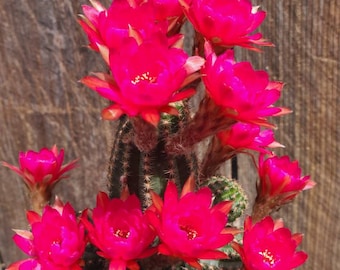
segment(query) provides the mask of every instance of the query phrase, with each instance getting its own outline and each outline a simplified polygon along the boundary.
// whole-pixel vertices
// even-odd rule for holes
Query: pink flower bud
[[[271,130],[261,130],[260,126],[252,124],[240,123],[236,123],[229,129],[218,133],[217,135],[222,145],[232,148],[235,152],[241,152],[248,149],[253,150],[264,153],[271,153],[266,147],[282,147],[282,145],[276,142],[274,138],[274,132]]]
[[[54,145],[51,149],[43,148],[38,152],[30,150],[26,152],[19,152],[19,167],[3,162],[2,161],[2,165],[8,167],[22,177],[24,181],[28,188],[32,190],[37,186],[44,186],[49,188],[53,187],[56,183],[62,179],[68,177],[63,174],[76,167],[77,160],[74,160],[67,164],[63,165],[64,157],[64,151],[62,148],[59,153],[57,147]]]
[[[264,160],[264,155],[261,154],[259,164],[259,174],[260,180],[258,186],[258,200],[264,201],[268,199],[265,198],[272,198],[272,201],[275,201],[277,205],[281,205],[286,203],[290,201],[294,198],[303,190],[312,188],[316,183],[310,180],[310,176],[301,176],[301,169],[299,166],[298,161],[290,161],[290,158],[287,156],[277,157],[279,156],[272,156]]]

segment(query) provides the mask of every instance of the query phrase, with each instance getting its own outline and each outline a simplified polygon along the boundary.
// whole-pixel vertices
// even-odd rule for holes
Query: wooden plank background
[[[85,1],[75,0],[22,0],[18,1],[0,1],[0,159],[16,165],[18,151],[56,145],[66,149],[66,161],[79,157],[81,167],[73,172],[70,179],[61,183],[57,188],[57,192],[65,201],[69,201],[78,209],[94,206],[96,191],[104,189],[109,148],[113,138],[115,123],[99,121],[99,112],[106,102],[78,83],[78,79],[92,71],[99,71],[105,68],[97,55],[83,47],[86,39],[75,19]],[[279,154],[287,154],[299,160],[305,174],[310,174],[318,184],[313,191],[306,192],[293,204],[282,209],[279,213],[294,232],[303,232],[305,236],[302,247],[309,253],[310,259],[301,269],[316,269],[335,270],[340,269],[338,257],[340,253],[339,198],[340,190],[339,186],[340,172],[338,164],[340,157],[340,111],[339,49],[340,9],[339,0],[257,0],[258,4],[269,13],[262,29],[264,35],[276,44],[276,48],[266,48],[262,54],[250,53],[240,49],[238,55],[240,60],[251,59],[255,67],[268,70],[274,80],[283,80],[286,84],[280,104],[293,108],[294,114],[275,120],[278,126],[277,139],[287,147]],[[25,212],[27,205],[24,186],[18,178],[6,168],[0,168],[0,251],[6,263],[26,257],[11,242],[12,228],[26,229]],[[255,178],[248,169],[249,160],[240,159],[240,179],[243,184]]]

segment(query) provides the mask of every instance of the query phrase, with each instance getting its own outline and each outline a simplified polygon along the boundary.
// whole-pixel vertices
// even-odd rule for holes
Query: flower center
[[[145,72],[140,75],[135,76],[135,78],[131,80],[131,83],[135,85],[143,81],[146,81],[150,83],[154,83],[156,81],[157,77],[151,76],[149,71]]]
[[[126,239],[130,236],[130,231],[118,229],[117,229],[115,230],[114,230],[113,234],[117,237],[123,238]]]
[[[181,227],[179,228],[187,233],[187,238],[188,240],[192,240],[194,239],[198,236],[198,232],[194,229],[189,226],[179,226]]]
[[[258,253],[263,257],[263,262],[264,262],[270,265],[270,266],[274,266],[275,265],[275,261],[274,256],[268,249],[266,249],[263,251]]]
[[[53,250],[57,251],[56,250],[61,248],[61,245],[62,241],[58,239],[56,240],[54,240],[51,244],[50,248],[53,248]],[[52,252],[50,249],[48,252],[49,257],[50,256],[52,256]]]

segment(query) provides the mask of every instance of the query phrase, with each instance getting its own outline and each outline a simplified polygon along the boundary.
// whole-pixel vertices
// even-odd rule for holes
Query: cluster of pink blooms
[[[266,117],[281,114],[287,111],[282,108],[272,108],[272,104],[279,98],[282,87],[281,83],[269,81],[267,73],[263,71],[254,71],[250,63],[235,63],[232,49],[228,50],[222,55],[218,57],[212,52],[211,43],[226,47],[233,46],[239,46],[253,48],[252,44],[265,45],[271,44],[262,40],[261,34],[249,34],[258,27],[265,17],[265,12],[253,8],[249,0],[207,1],[138,1],[114,0],[109,9],[104,8],[99,2],[92,0],[93,7],[83,6],[84,15],[79,22],[88,36],[91,48],[100,52],[110,68],[111,75],[99,73],[83,78],[82,82],[114,103],[102,111],[102,118],[113,120],[117,119],[123,114],[133,117],[138,115],[155,126],[159,121],[161,113],[177,114],[176,109],[169,104],[192,96],[196,90],[184,87],[199,77],[200,70],[209,95],[215,102],[225,110],[227,116],[235,116],[237,120],[262,124],[267,122]],[[206,61],[200,56],[188,56],[182,48],[183,36],[176,31],[176,25],[182,21],[185,16],[206,39]],[[204,13],[200,7],[204,7]]]
[[[97,195],[97,204],[93,211],[85,210],[80,218],[76,217],[75,212],[69,202],[65,205],[57,199],[53,206],[46,206],[41,216],[33,211],[27,211],[27,218],[31,227],[31,231],[15,230],[14,241],[31,258],[14,263],[7,268],[11,270],[47,269],[56,270],[71,270],[80,269],[83,263],[82,258],[86,243],[89,241],[99,249],[98,254],[110,261],[110,270],[123,269],[139,269],[138,260],[156,253],[179,258],[196,268],[201,269],[198,259],[224,259],[229,256],[217,249],[231,242],[238,230],[226,227],[228,214],[233,202],[227,201],[212,206],[213,195],[208,187],[194,191],[194,179],[190,176],[178,198],[177,186],[172,182],[168,183],[163,200],[158,194],[152,193],[153,204],[143,213],[138,197],[123,192],[121,199],[110,199],[103,191]],[[293,269],[303,263],[308,256],[303,252],[294,252],[303,238],[300,234],[292,235],[288,229],[283,227],[283,223],[279,221],[274,222],[269,216],[254,225],[249,217],[245,222],[245,230],[242,246],[233,241],[232,245],[240,254],[247,270],[268,269]],[[260,176],[261,195],[270,199],[278,195],[284,204],[312,183],[307,176],[302,177],[297,162],[290,162],[287,157],[278,158],[274,155],[261,163]],[[20,170],[27,171],[35,164],[50,161],[45,148],[24,163]],[[30,171],[32,183],[38,185],[44,172],[48,175],[61,175],[61,171],[66,172],[62,166],[55,166],[54,170],[46,171],[40,170]],[[9,165],[16,173],[18,168]],[[157,235],[160,243],[154,242]],[[84,236],[87,228],[88,237]],[[68,165],[68,170],[73,168]]]
[[[277,157],[267,148],[282,146],[274,140],[273,126],[267,118],[288,113],[289,109],[273,106],[281,94],[283,83],[269,80],[267,72],[254,70],[250,62],[236,62],[232,46],[238,46],[258,51],[255,45],[272,46],[270,42],[263,39],[261,33],[254,33],[267,14],[253,6],[250,0],[147,0],[114,0],[108,9],[96,0],[90,0],[92,6],[85,5],[79,21],[88,38],[90,48],[100,53],[110,69],[110,73],[94,73],[83,78],[83,83],[113,103],[102,110],[102,118],[114,121],[121,116],[139,117],[154,126],[158,125],[162,113],[177,115],[177,110],[173,103],[193,96],[197,90],[191,84],[201,78],[206,90],[206,98],[218,111],[218,117],[233,118],[234,124],[227,129],[216,132],[216,136],[222,145],[236,152],[254,150],[260,152],[258,192],[262,205],[274,202],[276,207],[289,202],[304,189],[311,188],[314,184],[308,176],[302,176],[298,163],[290,160],[287,156]],[[224,259],[228,256],[219,249],[230,243],[240,255],[246,270],[272,269],[281,270],[293,269],[304,263],[307,257],[306,253],[296,250],[302,239],[301,234],[293,234],[279,222],[268,216],[253,224],[251,217],[246,218],[242,245],[233,241],[234,235],[241,232],[226,226],[232,202],[227,201],[212,206],[213,194],[207,186],[195,191],[193,178],[189,177],[179,197],[177,187],[172,181],[168,182],[163,199],[157,193],[152,192],[152,205],[143,211],[138,197],[123,192],[121,198],[110,199],[105,193],[98,193],[96,207],[92,210],[85,210],[79,218],[70,204],[62,204],[58,199],[53,206],[46,206],[40,214],[29,210],[27,217],[30,227],[29,231],[15,230],[14,242],[31,258],[11,264],[8,269],[74,270],[81,269],[83,262],[82,258],[87,242],[91,243],[98,248],[98,255],[108,260],[110,270],[139,269],[138,260],[157,254],[178,258],[201,270],[200,259]],[[62,166],[65,153],[54,146],[50,149],[44,148],[37,152],[29,151],[19,155],[19,167],[6,163],[2,163],[21,176],[29,189],[51,190],[64,174],[76,166],[76,160]],[[202,37],[204,46],[200,55],[189,56],[183,49],[183,36],[178,32],[185,19],[190,21],[194,28]],[[224,48],[221,54],[215,53],[215,48]],[[216,116],[208,115],[212,119]]]

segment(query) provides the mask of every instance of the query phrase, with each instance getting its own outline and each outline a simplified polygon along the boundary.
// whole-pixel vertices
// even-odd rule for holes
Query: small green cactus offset
[[[244,191],[240,185],[234,180],[224,176],[214,176],[208,179],[207,186],[211,189],[214,194],[214,204],[223,201],[233,201],[232,209],[229,213],[228,218],[228,223],[232,223],[243,214],[246,209],[248,205],[248,200],[246,195]]]
[[[202,270],[240,270],[242,266],[242,264],[240,260],[238,258],[237,260],[219,261],[213,261],[209,260],[205,261],[201,261]],[[185,265],[187,266],[181,266],[180,268],[176,268],[176,270],[192,270],[196,269],[192,267]]]

